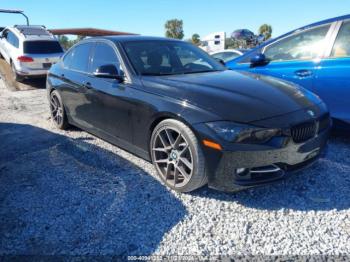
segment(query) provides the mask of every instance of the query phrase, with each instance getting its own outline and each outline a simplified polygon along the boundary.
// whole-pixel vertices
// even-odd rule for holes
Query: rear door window
[[[19,47],[19,40],[15,34],[10,31],[8,31],[6,37],[6,38],[8,42],[8,43],[17,48]]]
[[[332,50],[331,57],[336,57],[334,58],[343,57],[350,57],[350,21],[345,21],[347,22],[344,22],[339,32]]]
[[[23,52],[27,54],[44,54],[59,53],[63,52],[62,48],[59,43],[58,41],[25,41],[23,44]]]

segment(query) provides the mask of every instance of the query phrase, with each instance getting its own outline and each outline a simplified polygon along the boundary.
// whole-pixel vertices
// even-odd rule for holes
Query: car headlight
[[[276,129],[262,128],[246,125],[225,121],[221,121],[217,122],[212,122],[205,124],[210,128],[215,131],[215,133],[225,140],[230,142],[241,143],[250,143],[254,144],[261,143],[265,143],[273,137],[281,134],[281,129]]]

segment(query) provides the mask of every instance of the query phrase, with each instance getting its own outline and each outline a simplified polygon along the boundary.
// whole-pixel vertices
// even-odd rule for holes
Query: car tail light
[[[26,56],[19,56],[17,59],[18,61],[23,62],[33,62],[34,61],[33,58]]]

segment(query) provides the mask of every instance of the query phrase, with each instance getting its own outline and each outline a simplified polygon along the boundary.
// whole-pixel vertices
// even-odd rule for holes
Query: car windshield
[[[129,59],[137,72],[142,75],[165,75],[188,74],[207,72],[222,71],[227,69],[202,50],[189,43],[177,41],[163,41],[155,40],[153,41],[136,41],[124,42],[123,45]]]
[[[59,53],[63,52],[62,48],[59,43],[58,41],[25,41],[23,44],[24,53],[29,54],[42,54]]]

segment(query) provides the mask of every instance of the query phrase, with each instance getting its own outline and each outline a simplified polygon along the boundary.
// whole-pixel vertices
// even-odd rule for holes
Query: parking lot
[[[76,128],[65,131],[56,130],[50,120],[44,81],[15,86],[6,75],[8,71],[2,67],[0,90],[0,254],[57,254],[80,255],[88,254],[103,255],[213,255],[218,254],[323,255],[350,254],[350,139],[339,136],[330,138],[328,155],[314,165],[296,174],[288,180],[271,185],[232,194],[228,194],[205,188],[189,194],[178,194],[168,189],[160,183],[151,164]]]

